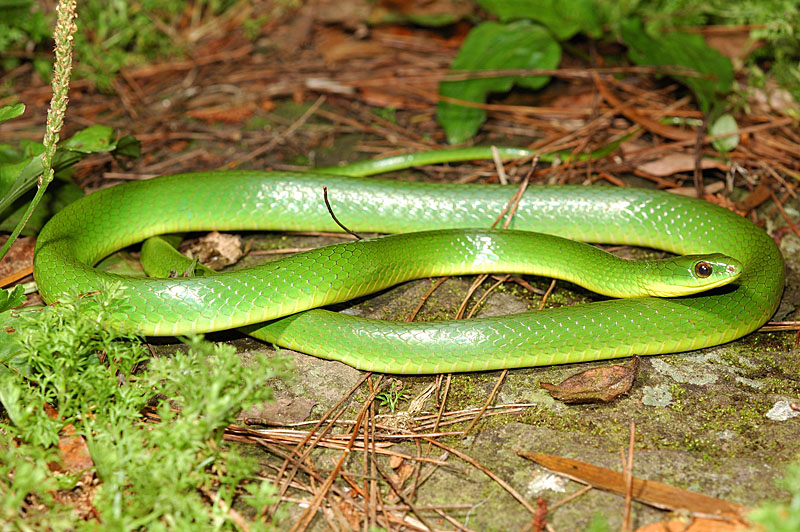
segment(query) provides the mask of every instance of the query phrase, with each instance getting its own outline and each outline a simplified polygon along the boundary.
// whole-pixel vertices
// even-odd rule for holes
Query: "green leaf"
[[[131,256],[129,252],[124,251],[113,254],[103,259],[95,265],[96,269],[130,277],[144,277],[146,276],[142,269],[142,265],[140,261]]]
[[[36,178],[42,173],[43,167],[42,161],[40,157],[32,157],[13,165],[4,165],[0,170],[0,186],[2,186],[2,197],[0,200],[0,216],[20,197],[36,183]]]
[[[595,5],[595,0],[478,0],[479,4],[488,11],[498,16],[501,21],[506,22],[514,20],[527,19],[534,20],[546,26],[558,40],[567,40],[579,32],[583,31],[596,37],[602,34],[602,24],[598,16],[599,12]]]
[[[0,198],[4,198],[9,192],[24,169],[30,162],[28,159],[21,162],[13,163],[0,164]]]
[[[3,164],[10,163],[15,163],[20,160],[22,156],[20,150],[15,147],[8,144],[0,144],[0,170]]]
[[[43,154],[45,150],[44,145],[40,142],[22,139],[19,143],[19,146],[22,151],[22,156],[26,158],[35,156],[39,156]]]
[[[83,196],[83,192],[78,186],[71,182],[53,181],[34,210],[21,234],[26,235],[36,234],[50,217],[65,206]],[[12,231],[16,224],[21,218],[27,207],[27,202],[20,202],[15,205],[16,209],[0,222],[0,231]]]
[[[17,285],[11,290],[0,289],[0,313],[20,305],[25,301],[24,289],[23,289],[22,285]]]
[[[0,108],[0,123],[4,122],[22,115],[25,110],[25,106],[22,102],[14,105],[4,106]]]
[[[94,125],[78,132],[70,138],[62,142],[59,147],[63,149],[74,151],[85,154],[90,153],[105,152],[111,150],[114,146],[112,141],[113,135],[113,130],[111,127],[102,125]]]
[[[19,382],[10,372],[6,373],[4,372],[0,381],[0,402],[12,423],[16,425],[23,425],[26,420],[22,388]]]
[[[561,60],[561,47],[543,26],[526,21],[518,21],[511,23],[486,22],[477,26],[469,33],[451,66],[452,71],[468,71],[518,69],[555,69]],[[482,78],[460,81],[445,81],[440,83],[439,90],[441,96],[479,103],[484,103],[489,92],[507,92],[514,84],[536,90],[549,82],[549,76],[501,76],[491,78]],[[450,143],[456,144],[466,141],[475,135],[486,118],[486,112],[481,109],[463,106],[446,101],[440,101],[437,110],[437,119],[444,129]]]
[[[28,8],[33,5],[33,0],[0,0],[0,9],[17,9]]]
[[[137,158],[141,156],[141,142],[133,136],[126,135],[117,140],[114,155],[130,158]]]
[[[729,114],[723,114],[710,125],[709,133],[714,136],[732,133],[738,133],[738,125],[734,117]],[[713,148],[722,153],[730,152],[738,146],[740,139],[739,135],[737,134],[712,141]]]
[[[138,157],[141,151],[139,141],[130,136],[124,136],[114,142],[112,128],[101,125],[95,125],[78,132],[60,143],[52,164],[57,177],[67,181],[69,168],[88,154],[106,152],[126,157]],[[17,161],[0,164],[0,221],[3,227],[8,227],[8,219],[3,219],[2,215],[10,213],[13,205],[15,211],[19,211],[19,205],[14,203],[35,186],[42,171],[42,161],[40,155],[44,149],[40,142],[20,143],[23,159]],[[6,161],[13,153],[13,149],[9,147],[1,151]],[[43,221],[53,212],[39,209]],[[74,190],[69,190],[71,199],[75,197]]]
[[[677,32],[661,34],[656,38],[649,36],[643,29],[639,19],[629,19],[622,23],[621,31],[622,39],[628,47],[631,60],[640,65],[655,66],[683,66],[695,71],[703,77],[672,75],[670,76],[687,86],[694,92],[701,110],[706,113],[730,91],[733,80],[733,68],[730,60],[714,49],[709,47],[701,36]]]
[[[3,375],[11,373],[11,368],[27,375],[27,367],[21,344],[15,340],[16,333],[22,322],[19,316],[19,310],[9,310],[25,301],[24,290],[20,284],[12,290],[0,290],[0,297],[3,301],[0,305],[0,338],[0,379]]]
[[[587,527],[583,532],[611,532],[611,528],[608,524],[607,519],[600,513],[595,513],[591,521]]]

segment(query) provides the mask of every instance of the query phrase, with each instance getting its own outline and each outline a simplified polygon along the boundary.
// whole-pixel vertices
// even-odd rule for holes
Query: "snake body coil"
[[[122,185],[92,194],[64,208],[41,230],[35,254],[35,277],[44,300],[53,302],[66,290],[93,291],[102,277],[123,281],[128,305],[118,313],[122,323],[146,335],[169,335],[225,329],[274,320],[258,328],[260,337],[289,348],[343,362],[365,370],[412,374],[513,368],[692,350],[727,342],[757,329],[775,312],[785,283],[783,257],[769,236],[745,218],[707,202],[656,191],[605,187],[529,187],[521,200],[509,228],[551,234],[585,242],[647,246],[678,254],[723,253],[741,262],[744,274],[731,285],[689,297],[612,300],[494,318],[416,323],[384,322],[321,310],[299,311],[362,295],[408,278],[463,271],[446,264],[472,264],[495,251],[490,239],[456,238],[444,250],[417,235],[410,248],[389,244],[380,253],[396,253],[402,266],[379,279],[383,267],[377,258],[350,246],[324,248],[311,258],[209,277],[178,279],[133,279],[96,271],[91,265],[114,251],[156,234],[206,230],[260,230],[339,231],[321,199],[323,185],[328,187],[334,212],[351,230],[359,232],[399,233],[447,228],[488,228],[517,187],[403,182],[307,173],[231,171],[184,174]],[[523,251],[509,260],[525,262]],[[421,258],[438,262],[420,266]]]

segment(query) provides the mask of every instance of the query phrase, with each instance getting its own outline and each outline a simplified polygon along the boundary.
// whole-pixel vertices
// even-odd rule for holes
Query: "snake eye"
[[[713,269],[712,265],[704,261],[700,261],[694,266],[694,271],[697,276],[701,278],[705,278],[709,277],[712,273]]]

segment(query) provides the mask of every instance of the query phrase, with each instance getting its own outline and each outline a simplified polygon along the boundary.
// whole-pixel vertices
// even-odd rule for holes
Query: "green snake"
[[[89,195],[65,207],[42,228],[35,251],[34,274],[43,299],[53,303],[68,289],[88,293],[103,286],[104,279],[122,282],[126,302],[115,315],[118,325],[145,335],[178,335],[242,327],[273,344],[373,371],[413,374],[476,371],[581,362],[620,357],[685,351],[720,344],[740,337],[762,326],[776,310],[784,287],[784,261],[776,245],[765,232],[745,218],[712,203],[659,191],[603,186],[529,186],[521,198],[506,230],[488,230],[518,188],[514,186],[395,181],[358,176],[433,162],[488,157],[489,148],[472,149],[426,152],[335,169],[338,175],[310,172],[215,171],[176,175],[119,185]],[[583,242],[645,246],[679,254],[725,254],[667,262],[666,278],[676,278],[676,269],[694,269],[720,258],[733,282],[696,295],[602,300],[591,303],[498,317],[410,323],[375,320],[315,308],[370,294],[409,279],[496,271],[556,276],[612,296],[624,296],[637,263],[614,260],[588,245],[528,234],[532,231]],[[108,254],[157,234],[210,230],[340,231],[322,199],[323,185],[330,191],[332,210],[350,231],[401,234],[329,246],[249,269],[209,276],[177,278],[130,278],[96,270],[93,265]],[[526,150],[500,150],[505,157],[530,154]],[[590,275],[600,272],[611,280],[595,281]]]

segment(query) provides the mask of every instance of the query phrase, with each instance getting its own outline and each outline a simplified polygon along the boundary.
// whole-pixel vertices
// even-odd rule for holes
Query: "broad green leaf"
[[[0,164],[0,198],[7,202],[7,195],[12,188],[19,183],[37,176],[43,170],[40,156],[44,150],[44,146],[40,143],[22,140],[19,145],[19,150],[7,145],[2,146],[2,164]],[[0,213],[4,209],[0,208]]]
[[[0,165],[7,163],[16,163],[22,158],[21,151],[17,148],[8,144],[0,144]]]
[[[0,289],[0,313],[20,305],[25,301],[24,289],[23,289],[22,285],[17,285],[11,290]]]
[[[561,60],[561,47],[544,27],[526,20],[510,23],[486,22],[477,26],[469,33],[451,66],[452,71],[467,71],[525,69],[555,69]],[[479,78],[461,81],[445,81],[440,83],[439,90],[441,96],[479,103],[485,102],[487,95],[492,92],[504,92],[510,90],[514,84],[536,90],[549,82],[549,76],[501,76],[490,78]],[[475,135],[486,118],[485,110],[460,105],[443,100],[438,103],[437,118],[445,131],[449,142],[455,144],[466,141]]]
[[[97,269],[125,276],[142,277],[146,276],[142,269],[141,263],[138,259],[134,259],[128,252],[122,251],[113,254],[105,258],[95,265]]]
[[[133,136],[126,135],[117,140],[114,155],[129,158],[137,158],[141,156],[141,142]]]
[[[18,104],[0,107],[0,123],[4,122],[22,115],[25,110],[25,105],[22,103],[18,103]]]
[[[629,55],[634,62],[640,65],[655,66],[683,66],[695,71],[702,77],[685,76],[669,74],[675,79],[686,85],[694,92],[701,110],[707,112],[730,91],[733,80],[733,68],[730,60],[709,46],[701,36],[677,32],[661,34],[656,38],[649,36],[643,29],[640,21],[631,19],[623,22],[621,30],[622,39],[629,48]]]
[[[30,160],[23,160],[22,162],[12,163],[0,164],[0,198],[4,198],[8,194],[18,177],[22,173],[24,169],[30,162]]]
[[[1,367],[5,370],[0,375],[0,403],[3,407],[11,422],[16,425],[22,425],[26,420],[24,413],[24,402],[23,398],[24,394],[21,388],[19,379],[16,379],[12,373],[2,365]],[[3,346],[0,346],[0,352],[4,351]]]
[[[5,331],[3,323],[14,319],[10,310],[0,314],[0,381],[6,375],[11,375],[15,371],[24,374],[29,374],[29,367],[21,345],[15,340],[13,335]],[[0,405],[4,406],[2,397],[0,397]],[[16,320],[12,322],[16,325]],[[13,327],[11,324],[7,327]]]
[[[488,11],[498,16],[501,21],[506,22],[514,20],[527,19],[536,21],[547,27],[558,40],[567,40],[580,31],[585,32],[596,37],[602,34],[602,26],[594,0],[478,0],[479,4]]]
[[[0,172],[0,183],[3,187],[3,194],[0,198],[0,216],[5,211],[20,197],[28,190],[34,186],[37,178],[43,172],[43,164],[40,157],[32,157],[13,165],[4,165]]]
[[[714,136],[732,133],[738,133],[738,125],[734,117],[729,114],[723,114],[711,124],[709,131],[710,135]],[[739,134],[736,134],[712,141],[713,148],[722,153],[726,153],[731,151],[737,147],[740,140]]]
[[[0,380],[6,374],[12,374],[12,369],[24,374],[28,373],[25,357],[20,343],[15,340],[15,334],[22,321],[18,318],[20,310],[10,310],[10,306],[18,306],[24,299],[24,291],[19,284],[13,291],[0,290],[0,297],[4,299],[6,308],[0,312]],[[0,397],[0,404],[3,404],[3,397]]]
[[[118,141],[113,141],[113,131],[109,126],[95,125],[82,130],[60,143],[52,164],[56,177],[68,181],[72,166],[90,153],[111,152],[116,156],[138,157],[140,153],[140,142],[130,136],[123,136]],[[21,142],[19,151],[21,159],[13,162],[7,160],[14,153],[12,148],[4,149],[3,154],[6,162],[0,165],[0,221],[3,227],[7,227],[8,220],[1,217],[10,213],[12,205],[18,214],[19,206],[14,203],[35,186],[42,171],[42,161],[40,156],[44,149],[41,143],[33,142]],[[75,196],[74,190],[65,189],[64,194],[59,194],[59,201],[53,204],[54,207]],[[41,211],[41,216],[45,218],[53,212]]]
[[[26,235],[36,234],[50,217],[65,206],[83,196],[83,192],[75,183],[60,181],[53,181],[34,210],[21,234]],[[11,232],[26,210],[27,202],[20,202],[14,205],[16,209],[0,222],[0,231]]]
[[[102,125],[94,125],[78,132],[70,138],[63,141],[59,146],[60,148],[81,153],[95,153],[108,151],[114,147],[113,142],[113,130],[111,127]]]
[[[22,151],[22,156],[27,158],[28,157],[39,156],[43,154],[45,150],[44,145],[40,142],[22,139],[19,143],[19,146]]]

